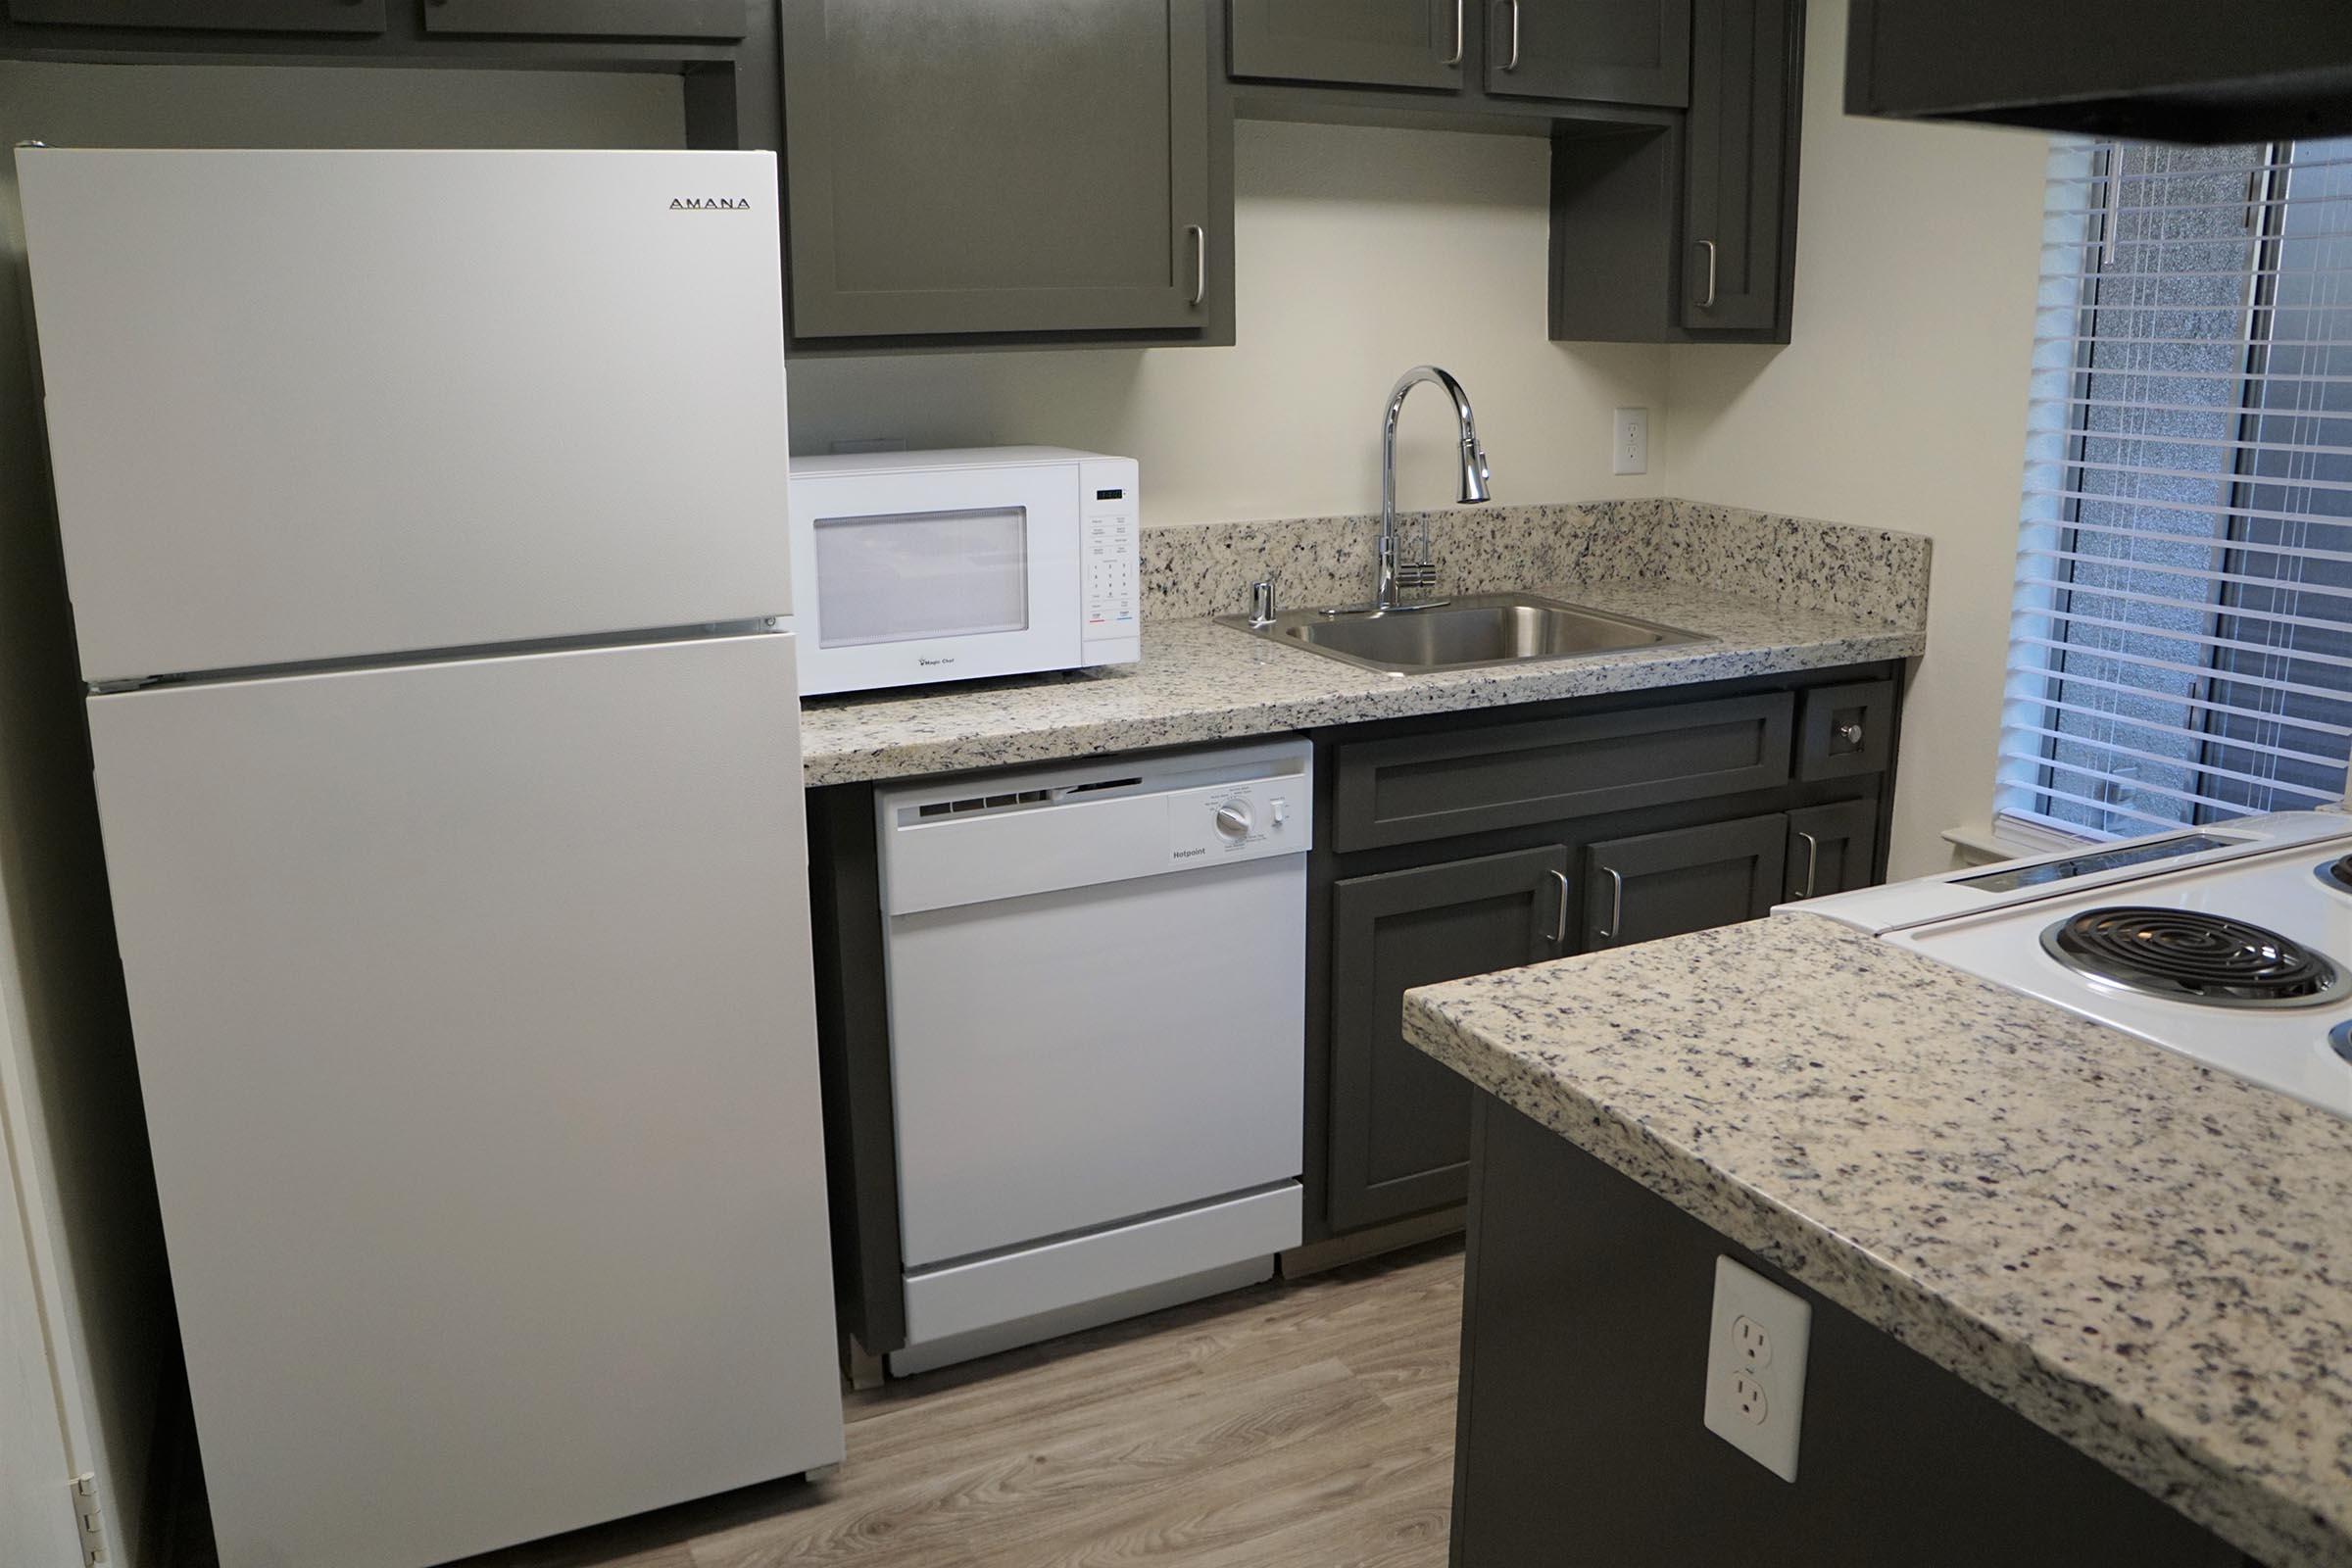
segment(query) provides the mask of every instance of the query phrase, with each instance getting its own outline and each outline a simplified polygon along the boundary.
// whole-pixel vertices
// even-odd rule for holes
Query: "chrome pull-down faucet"
[[[1488,501],[1490,472],[1487,455],[1478,438],[1472,407],[1462,384],[1446,370],[1424,364],[1405,372],[1393,387],[1385,412],[1382,436],[1382,517],[1378,548],[1378,577],[1373,612],[1433,608],[1446,601],[1426,601],[1411,605],[1399,603],[1400,590],[1426,590],[1437,586],[1437,570],[1426,521],[1420,531],[1416,562],[1399,562],[1396,534],[1395,493],[1395,454],[1396,423],[1405,398],[1414,386],[1426,381],[1442,387],[1451,399],[1458,427],[1459,500],[1463,505]]]

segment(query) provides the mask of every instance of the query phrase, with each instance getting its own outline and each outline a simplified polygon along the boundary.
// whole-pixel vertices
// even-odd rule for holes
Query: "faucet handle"
[[[1250,606],[1250,625],[1260,627],[1271,624],[1276,617],[1276,579],[1270,575],[1252,584]]]

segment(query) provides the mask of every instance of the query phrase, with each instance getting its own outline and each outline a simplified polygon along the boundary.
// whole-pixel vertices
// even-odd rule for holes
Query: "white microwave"
[[[802,694],[812,695],[1122,663],[1139,660],[1138,466],[1134,460],[1055,448],[1011,447],[795,458],[790,465],[790,522]]]

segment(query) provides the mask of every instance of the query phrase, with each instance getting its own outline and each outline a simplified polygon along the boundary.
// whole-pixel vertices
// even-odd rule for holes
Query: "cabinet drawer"
[[[5,0],[5,15],[15,23],[127,27],[201,29],[211,31],[348,33],[381,33],[386,25],[386,0]]]
[[[1333,842],[1341,853],[1774,787],[1788,782],[1795,698],[1783,692],[1553,720],[1524,722],[1346,745],[1338,747]]]
[[[422,19],[427,32],[454,34],[560,35],[589,37],[620,36],[736,40],[749,32],[749,8],[745,0],[425,0]]]
[[[1796,776],[1807,782],[1886,771],[1890,754],[1895,716],[1895,684],[1890,680],[1812,688],[1804,693],[1798,731]]]

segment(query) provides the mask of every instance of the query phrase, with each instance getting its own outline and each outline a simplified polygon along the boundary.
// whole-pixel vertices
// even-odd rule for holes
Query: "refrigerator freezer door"
[[[84,676],[90,682],[735,620],[790,612],[781,297],[773,154],[741,152],[26,150],[18,156],[55,485]]]
[[[200,1442],[224,1567],[411,1568],[836,1461],[843,1455],[814,1036],[792,638],[775,634],[156,689],[90,700],[102,822]]]

